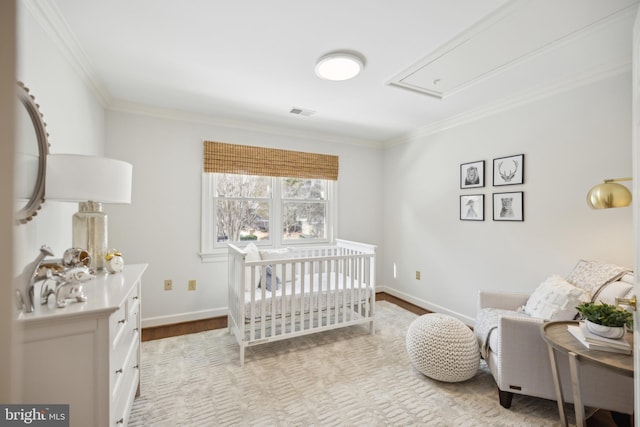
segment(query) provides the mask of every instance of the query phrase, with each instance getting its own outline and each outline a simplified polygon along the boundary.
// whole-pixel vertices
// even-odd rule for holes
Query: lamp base
[[[107,252],[107,215],[102,209],[102,204],[97,202],[88,201],[79,203],[79,211],[73,215],[72,219],[73,247],[84,249],[89,253],[91,257],[90,270],[97,272],[106,272],[105,263],[105,256]]]

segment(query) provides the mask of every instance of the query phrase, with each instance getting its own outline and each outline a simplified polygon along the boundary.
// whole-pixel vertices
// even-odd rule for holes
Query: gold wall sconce
[[[595,186],[587,193],[587,202],[590,207],[594,209],[600,209],[624,207],[629,206],[632,200],[632,196],[630,190],[625,186],[617,183],[621,181],[631,181],[632,177],[624,177],[626,178],[607,179],[602,183]]]

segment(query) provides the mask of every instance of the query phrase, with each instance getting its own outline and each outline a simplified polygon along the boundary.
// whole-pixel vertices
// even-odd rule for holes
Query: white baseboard
[[[142,328],[149,327],[153,327],[174,324],[200,320],[223,316],[227,315],[228,310],[225,306],[224,308],[205,310],[194,312],[182,313],[173,315],[161,316],[140,319]]]
[[[437,313],[440,313],[449,315],[460,320],[467,325],[471,326],[475,326],[475,319],[469,317],[460,313],[450,310],[441,306],[413,296],[389,287],[376,287],[376,292],[384,292],[424,309]]]
[[[142,328],[154,327],[174,324],[207,319],[215,317],[226,316],[229,310],[225,307],[221,308],[163,316],[144,318],[141,321]],[[466,324],[472,326],[475,324],[475,319],[469,317],[429,302],[389,287],[381,286],[376,286],[376,293],[383,292],[425,309],[433,312],[446,314],[459,319]]]

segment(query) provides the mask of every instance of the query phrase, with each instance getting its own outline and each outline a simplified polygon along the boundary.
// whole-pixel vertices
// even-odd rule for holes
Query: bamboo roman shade
[[[224,173],[284,177],[307,178],[337,180],[338,176],[339,161],[338,156],[294,151],[261,147],[240,145],[209,141],[204,141],[204,172],[213,173]]]

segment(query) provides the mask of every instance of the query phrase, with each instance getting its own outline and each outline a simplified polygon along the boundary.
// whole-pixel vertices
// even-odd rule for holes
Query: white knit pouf
[[[416,369],[428,377],[445,382],[456,382],[468,380],[474,376],[479,369],[480,355],[476,339],[469,327],[459,320],[447,315],[435,313],[429,313],[421,316],[414,320],[407,331],[406,340],[406,346],[409,358]]]

